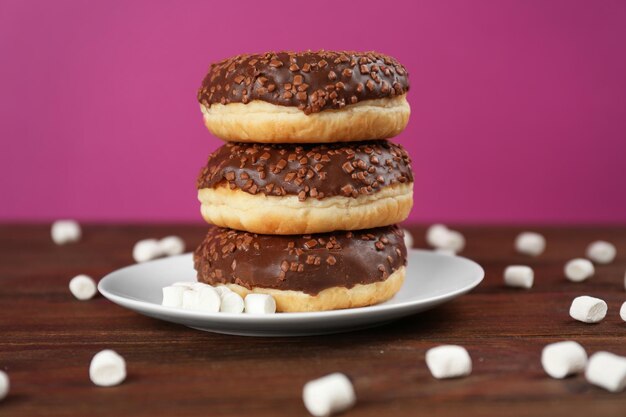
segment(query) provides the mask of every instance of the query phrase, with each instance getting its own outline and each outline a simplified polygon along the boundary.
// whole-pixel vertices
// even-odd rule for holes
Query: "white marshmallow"
[[[439,249],[434,249],[434,252],[437,253],[444,255],[451,256],[456,256],[456,252],[455,251],[450,249],[438,248]]]
[[[196,283],[196,282],[189,281],[185,281],[183,282],[176,282],[171,285],[171,286],[176,287],[181,287],[189,289],[192,289]]]
[[[578,258],[570,260],[566,263],[564,269],[564,273],[567,279],[574,282],[581,282],[593,276],[595,272],[595,269],[591,261],[583,258]]]
[[[445,225],[441,224],[433,224],[427,229],[426,234],[426,240],[428,244],[432,247],[440,247],[441,242],[444,242],[449,231],[449,230]]]
[[[82,234],[80,224],[73,220],[60,220],[53,223],[51,229],[51,236],[53,241],[58,245],[63,245],[69,243],[76,242],[80,240]]]
[[[306,408],[312,416],[321,417],[325,417],[349,409],[355,404],[356,400],[354,389],[351,382],[344,374],[338,373],[333,373],[318,379],[307,382],[303,388],[303,401]]]
[[[156,239],[145,239],[139,241],[134,245],[133,252],[133,257],[135,261],[139,263],[144,262],[155,259],[163,255],[160,250],[159,243]]]
[[[571,305],[569,312],[571,317],[579,321],[587,323],[596,323],[602,320],[606,316],[608,308],[606,302],[601,299],[588,296],[579,296],[574,299]]]
[[[621,307],[620,310],[620,316],[623,321],[626,321],[626,302],[624,302]]]
[[[582,346],[576,342],[572,341],[564,341],[546,345],[542,351],[541,362],[546,373],[553,378],[560,379],[584,371],[587,361],[587,356],[586,352]]]
[[[472,368],[472,361],[467,351],[464,347],[455,345],[442,345],[428,350],[425,357],[427,366],[434,377],[438,379],[455,378],[470,375]]]
[[[276,310],[276,306],[274,298],[268,294],[260,294],[250,293],[245,298],[245,312],[249,314],[273,314]]]
[[[527,266],[519,265],[513,265],[506,268],[504,272],[504,279],[505,285],[512,287],[529,288],[533,287],[534,279],[534,273],[533,269]]]
[[[0,370],[0,401],[2,401],[8,395],[10,388],[10,381],[8,376],[5,372]]]
[[[162,289],[163,296],[162,301],[162,305],[168,307],[182,307],[183,301],[183,295],[186,290],[185,286],[169,286]]]
[[[197,310],[200,303],[200,296],[199,292],[192,289],[186,289],[183,293],[182,304],[182,308],[189,310]]]
[[[197,310],[201,311],[208,312],[216,313],[220,311],[221,299],[219,295],[216,290],[212,287],[208,285],[205,287],[193,290],[199,293],[199,304]]]
[[[91,362],[89,370],[89,375],[92,382],[96,385],[106,387],[114,386],[123,382],[126,377],[126,364],[124,358],[112,350],[107,349],[101,351],[94,356]]]
[[[244,299],[236,293],[231,291],[227,291],[221,297],[220,312],[231,313],[242,313],[244,310]]]
[[[588,382],[612,392],[621,392],[626,386],[626,358],[607,352],[601,351],[592,355],[587,366],[585,376]]]
[[[71,279],[69,286],[70,292],[79,300],[87,300],[93,298],[97,291],[97,287],[95,281],[90,277],[86,275],[81,274]]]
[[[408,230],[403,228],[404,238],[404,243],[407,249],[409,249],[413,248],[414,240],[412,235]]]
[[[233,292],[227,286],[223,285],[219,285],[215,287],[214,287],[220,296],[221,297],[223,297],[226,293]]]
[[[593,261],[600,264],[606,264],[611,263],[614,259],[616,255],[616,249],[614,245],[608,242],[604,241],[595,241],[588,246],[586,252],[586,256]]]
[[[158,242],[159,248],[160,253],[165,256],[173,256],[182,254],[185,250],[185,243],[180,237],[176,236],[169,236],[162,239]]]
[[[537,256],[543,253],[545,249],[546,245],[546,241],[544,237],[540,234],[533,232],[522,232],[516,237],[515,242],[515,248],[517,252],[528,255],[533,256]]]

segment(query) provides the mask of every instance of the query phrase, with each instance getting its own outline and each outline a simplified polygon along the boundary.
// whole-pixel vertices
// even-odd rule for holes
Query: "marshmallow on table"
[[[139,263],[144,262],[155,259],[162,256],[159,243],[156,239],[145,239],[139,241],[134,245],[133,252],[133,257],[135,261]]]
[[[183,294],[187,289],[183,286],[177,286],[173,285],[173,286],[164,287],[162,290],[163,294],[162,305],[168,307],[182,307],[183,303]]]
[[[344,374],[338,373],[334,373],[318,379],[307,382],[304,386],[303,391],[303,403],[311,415],[318,417],[323,417],[340,412],[352,407],[356,403],[356,398],[353,386],[349,379]]]
[[[58,245],[63,245],[65,244],[79,241],[81,237],[81,228],[79,224],[75,221],[71,220],[60,220],[53,223],[51,229],[51,236],[53,241]]]
[[[407,249],[409,249],[413,248],[414,240],[412,235],[408,230],[403,228],[402,230],[404,235],[404,243]]]
[[[86,275],[81,274],[71,279],[69,286],[70,292],[79,300],[87,300],[93,298],[97,292],[97,287],[95,281],[90,277]]]
[[[92,382],[96,385],[106,387],[114,386],[123,382],[126,377],[126,364],[124,358],[112,350],[107,349],[99,352],[92,359],[89,370],[89,375]]]
[[[572,341],[564,341],[551,344],[545,346],[542,352],[541,361],[543,368],[547,374],[553,378],[560,379],[584,371],[587,361],[587,356],[586,352],[582,346],[576,342]]]
[[[182,254],[185,250],[185,243],[180,237],[176,236],[169,236],[160,240],[158,243],[160,254],[166,256],[173,256]]]
[[[463,250],[465,246],[465,238],[460,232],[448,229],[447,227],[441,224],[434,224],[427,230],[426,239],[428,244],[434,248],[451,250],[457,253]]]
[[[620,316],[623,321],[626,321],[626,302],[624,302],[621,307],[620,310]]]
[[[0,370],[0,401],[2,401],[7,396],[10,389],[10,381],[8,376],[5,372]]]
[[[595,241],[590,244],[587,248],[586,252],[586,256],[593,261],[600,264],[606,264],[611,263],[614,259],[616,255],[616,249],[614,245],[608,242],[604,241]]]
[[[433,376],[438,379],[453,378],[470,375],[472,368],[472,361],[466,349],[460,346],[452,345],[442,345],[437,347],[429,349],[426,354],[426,363],[428,368]]]
[[[534,278],[534,272],[531,267],[520,265],[513,265],[506,268],[504,272],[504,279],[505,285],[513,287],[527,288],[531,288],[533,286]]]
[[[585,376],[588,382],[612,392],[621,392],[626,386],[626,358],[607,352],[600,351],[592,355],[586,369]]]
[[[591,261],[583,258],[577,258],[567,262],[564,268],[564,273],[567,279],[574,282],[580,282],[585,280],[593,276],[595,272],[595,269]]]
[[[249,314],[271,314],[275,313],[276,309],[276,304],[274,299],[270,294],[266,294],[250,293],[245,298],[245,312]]]
[[[445,240],[449,230],[445,225],[441,224],[433,224],[427,229],[426,234],[426,240],[428,244],[432,247],[439,247],[439,244]]]
[[[245,304],[243,298],[238,294],[229,290],[228,292],[224,292],[221,296],[220,312],[231,313],[243,313]]]
[[[575,298],[572,303],[569,312],[571,317],[579,321],[587,323],[596,323],[602,320],[606,316],[608,308],[606,302],[601,299],[588,296],[581,296]]]
[[[517,252],[528,255],[533,256],[537,256],[543,253],[545,249],[546,245],[546,241],[544,237],[540,234],[533,232],[522,232],[516,237],[515,242],[515,248]]]

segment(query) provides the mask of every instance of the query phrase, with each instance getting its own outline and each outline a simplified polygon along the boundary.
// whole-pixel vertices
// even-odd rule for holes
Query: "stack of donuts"
[[[197,181],[202,217],[213,226],[193,255],[199,281],[212,285],[225,285],[243,297],[251,293],[266,293],[274,297],[278,311],[287,312],[328,310],[372,305],[389,299],[399,290],[404,280],[407,253],[401,229],[395,224],[407,218],[412,206],[413,178],[408,154],[402,147],[387,140],[401,132],[407,124],[410,112],[406,96],[409,87],[406,69],[393,58],[373,52],[334,51],[276,52],[236,56],[211,65],[197,95],[206,127],[226,143],[211,154]]]

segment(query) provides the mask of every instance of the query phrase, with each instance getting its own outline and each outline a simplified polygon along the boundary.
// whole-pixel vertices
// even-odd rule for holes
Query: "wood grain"
[[[75,301],[67,289],[69,278],[83,272],[97,278],[131,262],[132,245],[141,238],[180,234],[192,248],[203,238],[204,226],[152,226],[96,225],[84,227],[84,239],[77,244],[59,247],[50,242],[48,225],[0,225],[0,367],[11,376],[11,393],[0,405],[0,416],[58,415],[63,416],[106,415],[307,416],[300,397],[304,382],[337,370],[352,377],[359,401],[347,416],[435,415],[440,416],[563,415],[626,416],[626,393],[612,394],[587,384],[582,376],[561,380],[549,379],[538,362],[544,344],[569,338],[578,341],[591,353],[602,349],[626,356],[626,326],[617,313],[626,296],[623,279],[626,268],[626,228],[537,228],[548,238],[547,252],[535,259],[513,253],[512,241],[521,228],[471,227],[460,228],[469,242],[463,254],[477,261],[486,269],[486,279],[474,292],[436,309],[379,328],[337,335],[290,338],[248,338],[205,333],[147,318],[117,306],[100,297],[88,302]],[[474,359],[474,372],[466,379],[434,381],[423,362],[426,349],[442,343],[464,344]],[[617,244],[618,258],[612,265],[597,266],[596,275],[586,283],[569,283],[563,276],[564,261],[583,254],[587,243],[603,238]],[[90,358],[102,348],[114,348],[126,358],[129,372],[127,382],[115,388],[97,388],[87,378]],[[573,297],[585,294],[601,297],[610,305],[607,318],[597,325],[587,325],[570,320],[567,310]],[[508,264],[528,264],[536,270],[535,286],[529,291],[503,288],[501,273]],[[417,247],[424,247],[424,228],[413,227]]]

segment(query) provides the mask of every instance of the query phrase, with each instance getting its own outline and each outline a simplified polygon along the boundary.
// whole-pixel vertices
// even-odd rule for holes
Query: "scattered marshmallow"
[[[588,246],[586,252],[586,256],[593,261],[600,264],[606,264],[611,263],[614,259],[616,255],[616,249],[614,245],[608,242],[604,241],[595,241]]]
[[[53,223],[51,229],[51,236],[53,241],[58,245],[62,245],[79,241],[82,234],[80,224],[73,220],[60,220]]]
[[[587,355],[585,350],[579,343],[572,341],[563,341],[546,345],[542,352],[541,361],[543,368],[547,374],[553,378],[560,379],[584,371],[587,361]]]
[[[620,310],[620,316],[623,321],[626,321],[626,302],[624,302],[621,307]]]
[[[407,249],[409,249],[413,248],[414,242],[414,240],[412,234],[406,229],[402,229],[402,230],[404,234],[404,242]]]
[[[10,388],[10,381],[8,376],[5,372],[0,370],[0,401],[2,401],[8,395]]]
[[[472,368],[472,361],[466,349],[461,346],[451,345],[442,345],[437,347],[429,349],[426,354],[426,363],[432,375],[438,379],[455,378],[470,375]]]
[[[245,312],[249,314],[272,314],[276,312],[276,304],[274,299],[270,294],[266,294],[250,293],[245,298]]]
[[[164,287],[162,290],[163,294],[162,305],[168,307],[182,307],[183,303],[183,293],[188,290],[183,286],[177,286],[173,285],[173,286]]]
[[[348,377],[340,373],[334,373],[318,379],[307,382],[304,386],[303,391],[303,403],[311,415],[318,417],[325,417],[351,408],[356,403],[356,398],[353,386]]]
[[[96,385],[104,387],[108,387],[117,385],[124,381],[126,377],[126,364],[124,358],[112,350],[107,349],[101,351],[94,356],[91,362],[89,370],[89,375],[92,382]]]
[[[591,261],[583,258],[577,258],[571,260],[567,262],[564,268],[564,273],[567,279],[574,282],[581,282],[593,276],[595,272],[595,269]]]
[[[433,224],[427,229],[426,234],[426,240],[429,245],[433,247],[440,247],[440,242],[445,241],[447,234],[449,230],[445,225],[441,224]]]
[[[504,272],[504,279],[505,285],[512,287],[529,288],[533,287],[534,279],[534,273],[533,269],[527,266],[519,265],[513,265],[506,268]]]
[[[622,357],[608,352],[601,351],[592,355],[586,369],[585,376],[588,382],[603,388],[611,392],[621,392],[626,386],[626,357]]]
[[[515,242],[515,248],[517,252],[528,255],[533,256],[537,256],[543,253],[545,249],[546,245],[546,241],[544,237],[540,234],[533,232],[522,232],[516,237]]]
[[[86,275],[81,274],[72,278],[69,284],[69,288],[71,293],[79,300],[88,300],[94,297],[97,292],[97,287],[95,281],[90,277]]]
[[[244,312],[244,299],[238,294],[229,290],[229,291],[224,293],[221,298],[220,312],[230,313],[234,313],[238,314]]]
[[[133,252],[133,257],[135,261],[139,263],[144,262],[155,259],[162,256],[159,243],[156,239],[145,239],[139,241],[134,245]]]
[[[571,305],[569,313],[571,317],[579,321],[587,323],[596,323],[602,320],[606,316],[608,307],[605,301],[601,299],[588,296],[581,296],[574,299]]]
[[[448,229],[447,227],[441,224],[434,224],[427,230],[426,239],[428,244],[437,249],[445,249],[453,251],[456,253],[461,252],[465,246],[465,238],[460,232]]]
[[[158,243],[161,256],[173,256],[182,254],[185,250],[185,243],[180,237],[176,236],[169,236],[160,240]]]

